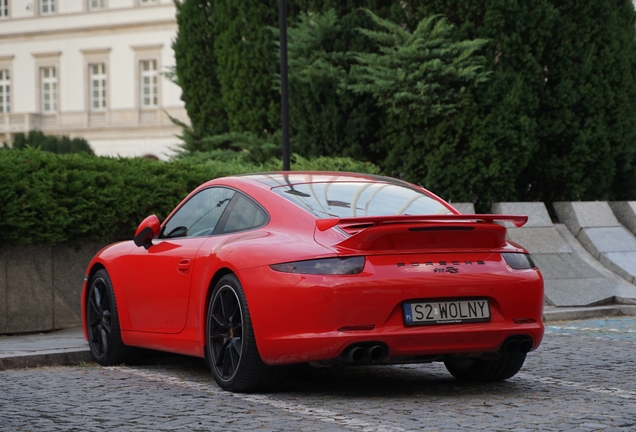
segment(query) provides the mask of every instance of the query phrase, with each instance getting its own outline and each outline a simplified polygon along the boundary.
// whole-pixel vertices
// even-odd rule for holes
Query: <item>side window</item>
[[[202,190],[185,203],[171,218],[165,225],[159,238],[193,237],[206,236],[212,235],[221,216],[236,192],[230,189],[218,187],[215,187]]]
[[[231,206],[228,210],[227,220],[225,221],[224,225],[219,227],[222,233],[229,233],[257,228],[264,225],[268,219],[267,215],[264,210],[253,201],[242,194],[237,194],[231,204]]]

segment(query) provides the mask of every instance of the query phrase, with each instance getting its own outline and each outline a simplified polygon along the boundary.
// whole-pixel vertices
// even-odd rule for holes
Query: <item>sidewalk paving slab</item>
[[[84,338],[80,326],[70,329],[41,333],[0,336],[0,370],[59,365],[77,365],[83,362],[92,362],[88,344]]]

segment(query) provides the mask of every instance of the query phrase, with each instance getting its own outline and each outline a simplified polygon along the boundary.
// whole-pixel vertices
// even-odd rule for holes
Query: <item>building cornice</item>
[[[34,53],[30,54],[35,58],[38,59],[49,58],[60,57],[62,53],[61,51],[56,51],[54,52],[50,52]]]
[[[100,26],[93,26],[79,27],[70,29],[48,30],[43,30],[0,35],[0,39],[3,43],[14,42],[32,41],[39,39],[45,39],[56,38],[61,39],[79,36],[111,35],[120,33],[137,32],[160,30],[168,30],[177,31],[177,25],[176,20],[162,20],[164,21],[142,22],[138,22],[119,24],[107,24]]]
[[[148,51],[161,50],[164,44],[160,43],[158,44],[152,44],[136,45],[132,45],[131,48],[135,51]]]
[[[111,50],[110,46],[105,48],[100,48],[84,49],[80,49],[81,53],[87,56],[92,55],[104,55],[108,54]]]

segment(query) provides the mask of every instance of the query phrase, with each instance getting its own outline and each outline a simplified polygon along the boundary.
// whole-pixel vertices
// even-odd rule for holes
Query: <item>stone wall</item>
[[[80,299],[84,275],[90,260],[104,245],[95,243],[85,243],[78,250],[66,244],[60,244],[52,246],[38,245],[0,246],[0,334],[6,334],[53,330],[81,325]]]

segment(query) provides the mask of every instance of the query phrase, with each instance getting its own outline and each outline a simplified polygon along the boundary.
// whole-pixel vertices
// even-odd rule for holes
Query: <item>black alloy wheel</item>
[[[86,301],[86,323],[91,355],[97,363],[107,366],[133,361],[139,350],[127,346],[122,342],[115,299],[111,281],[105,269],[96,272],[90,281]]]
[[[284,382],[287,368],[267,366],[259,356],[245,296],[240,282],[234,274],[228,274],[219,280],[211,296],[208,306],[206,333],[206,358],[217,384],[224,390],[235,392],[271,391],[279,388]]]
[[[241,361],[243,350],[243,318],[238,295],[230,285],[223,285],[216,293],[212,302],[210,312],[209,341],[212,352],[214,374],[224,381],[230,381],[236,374]]]
[[[89,291],[87,306],[87,321],[90,347],[94,357],[100,359],[107,355],[112,336],[111,313],[110,298],[104,278],[94,278]]]

